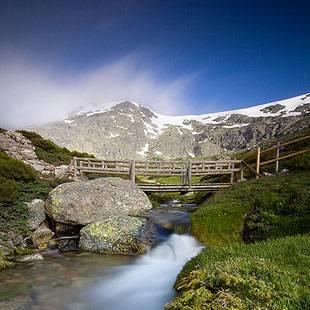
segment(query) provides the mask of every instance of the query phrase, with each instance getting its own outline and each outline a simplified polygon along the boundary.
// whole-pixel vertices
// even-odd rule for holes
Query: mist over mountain
[[[297,97],[243,109],[199,115],[167,116],[157,113],[139,104],[127,101],[118,103],[107,109],[104,105],[92,105],[79,108],[63,119],[55,122],[26,128],[28,130],[32,130],[61,146],[74,150],[91,153],[99,158],[112,159],[154,159],[187,158],[205,156],[221,156],[232,151],[239,151],[251,148],[262,142],[285,135],[295,133],[309,128],[310,122],[310,94],[305,94]]]

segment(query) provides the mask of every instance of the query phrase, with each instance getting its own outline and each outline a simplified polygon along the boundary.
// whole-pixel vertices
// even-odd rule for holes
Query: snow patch
[[[142,150],[140,151],[135,152],[140,155],[145,156],[146,154],[144,153],[148,152],[149,148],[149,143],[146,143]]]
[[[114,138],[120,136],[120,134],[114,134],[109,132],[109,136],[106,137],[109,138]]]
[[[249,125],[251,123],[248,123],[244,124],[239,124],[229,125],[231,126],[227,125],[221,126],[224,128],[239,128],[244,127]]]

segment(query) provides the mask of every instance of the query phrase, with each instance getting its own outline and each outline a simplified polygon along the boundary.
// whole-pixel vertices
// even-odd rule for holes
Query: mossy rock
[[[89,181],[65,183],[60,185],[51,191],[46,203],[46,213],[57,222],[74,225],[87,225],[101,219],[106,216],[117,215],[136,216],[151,209],[152,207],[151,203],[144,192],[133,182],[116,177],[108,177]]]
[[[146,251],[148,245],[154,242],[155,230],[153,224],[149,224],[147,220],[142,218],[126,216],[108,216],[101,220],[88,225],[81,229],[80,234],[80,240],[79,247],[83,250],[98,252],[106,254],[137,255]]]

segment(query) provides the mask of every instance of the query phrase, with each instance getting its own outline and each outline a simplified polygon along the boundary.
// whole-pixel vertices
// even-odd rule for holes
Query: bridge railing
[[[134,183],[136,175],[155,176],[180,176],[181,184],[191,185],[191,180],[192,176],[216,175],[225,174],[231,174],[231,183],[234,183],[235,172],[240,172],[240,177],[243,181],[243,161],[239,160],[217,161],[202,161],[188,160],[166,161],[154,161],[132,160],[108,160],[89,158],[82,158],[74,157],[73,161],[74,173],[74,178],[77,179],[77,172],[92,172],[110,174],[129,175],[129,177]]]

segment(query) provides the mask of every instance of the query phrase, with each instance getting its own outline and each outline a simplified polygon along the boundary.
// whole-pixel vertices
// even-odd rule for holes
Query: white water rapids
[[[173,285],[179,272],[186,261],[198,253],[202,248],[198,243],[195,238],[187,235],[182,235],[172,234],[167,241],[150,250],[139,258],[131,265],[119,267],[115,267],[113,274],[108,277],[102,282],[97,283],[95,288],[93,287],[91,291],[87,293],[89,301],[88,306],[88,310],[157,310],[162,309],[163,305],[172,300],[175,296]]]

